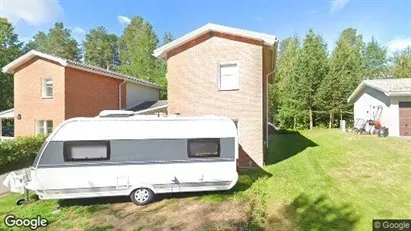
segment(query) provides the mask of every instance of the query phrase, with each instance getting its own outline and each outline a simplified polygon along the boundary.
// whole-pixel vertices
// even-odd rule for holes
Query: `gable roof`
[[[411,78],[394,78],[392,79],[385,79],[365,80],[360,83],[360,84],[349,97],[347,101],[352,102],[363,89],[368,86],[369,87],[380,91],[384,93],[385,95],[390,96],[411,96]]]
[[[39,52],[35,50],[32,50],[27,53],[21,56],[2,68],[2,71],[5,73],[14,74],[16,68],[28,61],[36,57],[38,57],[59,63],[61,66],[74,68],[77,69],[92,73],[99,74],[104,76],[123,80],[141,85],[158,89],[162,88],[161,86],[144,80],[139,79],[135,77],[108,70],[102,68],[89,65],[81,63],[76,61],[64,59],[59,57]]]
[[[177,39],[171,42],[156,49],[153,54],[156,58],[157,57],[165,59],[167,52],[200,36],[211,31],[224,33],[227,34],[239,36],[243,37],[257,40],[261,40],[265,44],[271,46],[275,44],[277,40],[276,36],[271,35],[267,34],[240,29],[225,26],[209,23]]]

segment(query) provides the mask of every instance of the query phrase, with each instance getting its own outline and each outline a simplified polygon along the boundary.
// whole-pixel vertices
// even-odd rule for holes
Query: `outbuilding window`
[[[187,148],[188,153],[188,157],[192,158],[213,157],[220,157],[220,139],[217,139],[211,138],[209,139],[189,139],[188,142]]]
[[[219,63],[219,68],[218,89],[220,90],[238,90],[239,88],[239,75],[238,66],[237,62],[223,62]]]
[[[53,79],[49,77],[42,79],[42,98],[52,98],[53,96]]]
[[[64,143],[64,161],[87,161],[106,160],[110,160],[110,145],[109,141],[68,141]]]

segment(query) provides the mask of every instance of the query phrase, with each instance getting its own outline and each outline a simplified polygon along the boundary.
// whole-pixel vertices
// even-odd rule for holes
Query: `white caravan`
[[[36,157],[30,172],[30,179],[25,189],[34,190],[40,199],[56,199],[119,196],[130,195],[132,201],[140,205],[150,203],[154,198],[155,194],[167,193],[222,190],[229,190],[237,183],[238,145],[237,129],[233,121],[229,118],[217,116],[188,117],[184,116],[146,116],[136,115],[123,111],[101,112],[99,117],[89,118],[75,118],[64,121],[49,136]]]

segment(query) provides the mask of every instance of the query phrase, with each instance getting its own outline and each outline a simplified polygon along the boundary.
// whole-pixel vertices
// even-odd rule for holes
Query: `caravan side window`
[[[110,160],[110,141],[69,141],[64,143],[64,161],[87,161],[106,160]]]
[[[189,158],[193,158],[212,157],[220,157],[220,139],[217,139],[211,138],[209,139],[190,139],[189,138],[187,147],[188,155]]]

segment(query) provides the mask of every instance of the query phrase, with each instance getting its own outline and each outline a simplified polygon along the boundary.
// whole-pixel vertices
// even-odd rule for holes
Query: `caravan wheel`
[[[155,193],[154,195],[153,191],[147,188],[138,188],[132,192],[130,196],[132,201],[136,204],[139,205],[145,205],[153,201]]]

